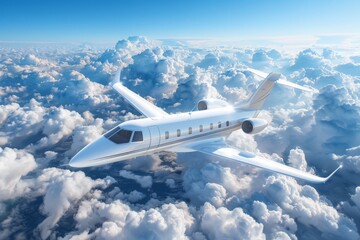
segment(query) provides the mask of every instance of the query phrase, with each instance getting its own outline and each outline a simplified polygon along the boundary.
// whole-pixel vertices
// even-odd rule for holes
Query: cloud
[[[47,216],[38,226],[41,238],[44,239],[48,238],[51,234],[51,230],[68,209],[87,194],[92,188],[101,185],[106,185],[106,183],[102,180],[95,181],[88,177],[81,171],[76,172],[72,172],[68,170],[63,170],[55,168],[50,168],[43,170],[42,174],[37,179],[37,184],[40,189],[44,189],[45,194],[43,204],[41,207],[41,212]]]
[[[268,54],[265,50],[261,49],[260,49],[256,51],[255,51],[252,57],[252,63],[253,67],[263,70],[273,66],[274,65],[273,58],[270,56]],[[269,54],[276,58],[279,58],[278,54],[274,51]]]
[[[227,208],[221,207],[217,209],[209,203],[205,203],[203,210],[204,212],[201,218],[201,228],[206,234],[210,239],[236,239],[240,237],[246,239],[267,239],[263,233],[263,225],[258,223],[250,216],[244,213],[241,208],[236,208],[230,211]]]
[[[259,201],[254,201],[253,206],[252,214],[256,220],[263,224],[264,228],[264,233],[272,239],[297,239],[295,234],[297,230],[297,226],[295,220],[288,215],[289,214],[284,214],[282,209],[278,206],[268,206],[264,203]]]
[[[93,141],[97,138],[104,132],[103,127],[103,120],[101,119],[96,119],[91,125],[87,126],[79,126],[74,129],[73,134],[73,139],[71,147],[66,153],[66,155],[72,157],[84,147],[88,144]]]
[[[153,181],[151,176],[140,176],[133,173],[129,171],[125,170],[120,170],[119,175],[122,177],[129,179],[131,179],[135,181],[140,184],[142,188],[151,188]]]
[[[94,237],[109,239],[135,239],[144,238],[167,239],[188,239],[187,235],[191,233],[191,228],[194,223],[194,219],[189,212],[187,205],[183,202],[175,204],[164,204],[158,208],[152,208],[148,210],[135,211],[130,209],[127,205],[118,200],[116,200],[109,204],[103,203],[94,199],[90,201],[84,201],[80,206],[75,218],[78,222],[77,228],[81,231],[84,228],[92,227],[98,224],[102,225],[92,233]]]
[[[37,165],[33,156],[30,154],[22,150],[13,149],[9,148],[5,148],[4,150],[0,151],[0,170],[2,174],[0,176],[0,199],[1,201],[18,197],[22,196],[31,190],[29,187],[29,183],[23,177],[36,168]]]
[[[354,193],[351,197],[351,199],[360,210],[360,187],[357,187],[355,191],[355,195]]]
[[[348,74],[352,76],[360,76],[360,64],[352,63],[345,63],[347,64],[338,65],[336,68],[337,70],[346,74]]]
[[[44,136],[35,144],[34,148],[37,149],[47,147],[54,145],[58,143],[62,140],[70,136],[77,125],[81,125],[84,121],[79,113],[65,109],[61,107],[59,108],[51,109],[48,114],[46,119],[43,123],[43,127],[42,132]]]
[[[326,67],[328,63],[325,59],[323,59],[321,55],[318,54],[318,53],[311,49],[306,49],[306,50],[299,52],[295,60],[294,66],[293,64],[291,68],[293,70],[295,70],[303,68],[313,68]]]
[[[27,65],[36,66],[41,65],[47,62],[43,60],[42,60],[33,54],[28,54],[24,56],[21,60],[21,64],[23,65]]]
[[[336,238],[341,237],[347,239],[358,239],[359,237],[355,224],[350,219],[343,215],[338,213],[336,209],[329,205],[327,200],[319,195],[315,189],[307,185],[303,186],[298,185],[294,179],[287,179],[283,176],[278,178],[272,176],[267,179],[265,186],[266,196],[278,205],[287,213],[301,223],[305,225],[310,225],[316,228],[320,231],[320,238]]]

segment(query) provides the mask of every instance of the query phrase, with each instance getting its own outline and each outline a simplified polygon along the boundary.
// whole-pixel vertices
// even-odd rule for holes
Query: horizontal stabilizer
[[[316,92],[317,94],[318,90],[314,89],[311,89],[294,83],[286,80],[283,78],[281,78],[275,83],[286,86],[291,87],[305,91],[312,92]]]
[[[316,89],[314,89],[302,86],[295,83],[289,81],[283,76],[281,76],[276,82],[276,83],[281,85],[290,87],[302,90],[304,91],[313,92],[317,93],[319,91]],[[246,70],[262,78],[266,79],[269,75],[269,74],[255,69],[249,68],[246,69]]]

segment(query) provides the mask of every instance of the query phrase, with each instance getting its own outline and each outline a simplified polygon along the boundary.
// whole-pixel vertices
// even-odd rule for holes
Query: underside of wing
[[[259,156],[236,149],[232,147],[227,146],[224,142],[217,141],[213,143],[206,142],[206,143],[201,143],[191,147],[193,149],[206,154],[218,157],[223,159],[228,160],[249,164],[258,167],[274,172],[282,174],[314,183],[323,183],[327,181],[341,166],[339,167],[332,173],[327,177],[320,177],[307,172],[302,171],[292,167],[270,160],[263,158]]]
[[[154,105],[137,94],[133,92],[124,86],[119,82],[117,82],[112,85],[112,87],[123,97],[135,108],[140,112],[147,117],[152,118],[160,118],[169,114],[165,112],[165,111]]]

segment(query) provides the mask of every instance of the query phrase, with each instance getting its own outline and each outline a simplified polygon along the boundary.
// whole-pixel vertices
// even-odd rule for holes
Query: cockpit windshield
[[[120,127],[116,127],[104,134],[104,137],[108,138],[108,139],[117,144],[128,143],[129,143],[131,138],[133,134],[133,131],[122,129]],[[143,136],[141,131],[135,131],[132,141],[134,142],[143,141]]]

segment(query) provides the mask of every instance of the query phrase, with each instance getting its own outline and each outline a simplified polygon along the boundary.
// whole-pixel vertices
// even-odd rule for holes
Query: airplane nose
[[[96,165],[94,161],[92,160],[106,156],[107,144],[109,140],[102,136],[99,138],[85,147],[72,158],[69,163],[70,166],[75,168],[90,167]]]

